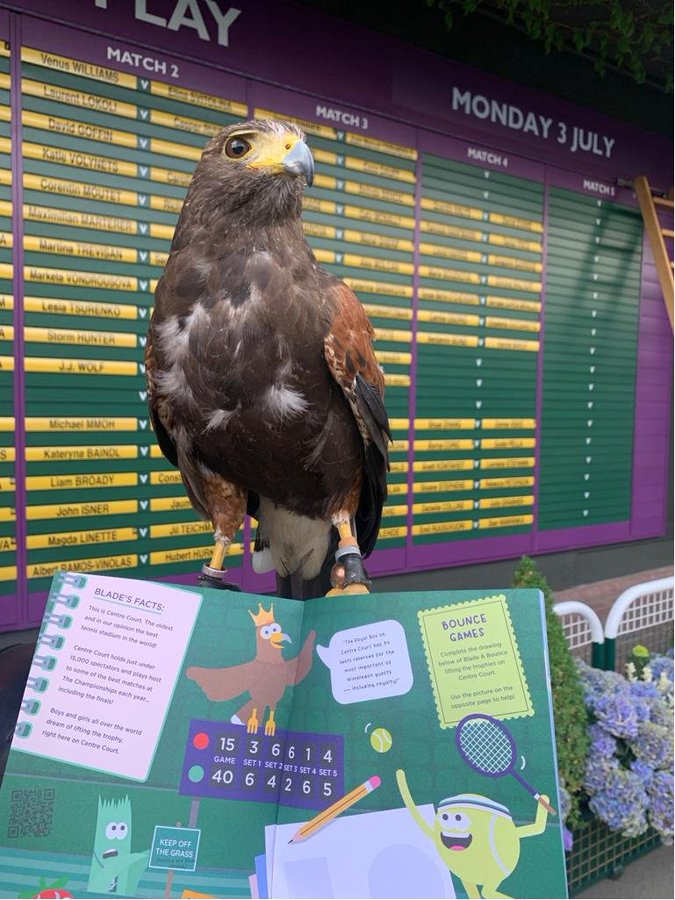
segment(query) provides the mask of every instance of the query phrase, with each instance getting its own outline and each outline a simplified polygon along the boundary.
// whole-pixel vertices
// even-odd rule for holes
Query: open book
[[[104,576],[60,573],[54,579],[0,794],[0,897],[449,897],[462,896],[565,897],[566,891],[542,596],[535,590],[425,592],[315,599],[307,603]]]

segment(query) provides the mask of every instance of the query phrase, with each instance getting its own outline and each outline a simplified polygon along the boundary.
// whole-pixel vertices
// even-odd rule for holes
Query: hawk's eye
[[[250,144],[247,141],[240,137],[232,137],[226,142],[225,149],[225,154],[230,158],[237,159],[243,157],[251,148]]]

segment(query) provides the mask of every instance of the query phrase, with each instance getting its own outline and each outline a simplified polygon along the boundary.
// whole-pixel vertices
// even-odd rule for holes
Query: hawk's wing
[[[338,283],[333,289],[336,311],[324,342],[324,352],[327,363],[333,377],[342,390],[354,414],[364,445],[364,470],[359,505],[356,516],[357,535],[361,550],[366,555],[373,549],[379,529],[382,507],[387,498],[388,442],[392,437],[384,404],[384,375],[377,362],[373,348],[374,331],[358,298],[344,283]]]
[[[163,454],[171,464],[179,469],[184,486],[194,509],[202,518],[209,519],[209,513],[203,492],[203,480],[197,467],[197,462],[192,451],[191,442],[184,429],[178,429],[179,438],[176,438],[175,415],[176,394],[163,390],[161,383],[162,371],[166,369],[166,360],[162,359],[161,346],[155,347],[157,336],[154,326],[162,300],[176,304],[183,304],[177,308],[190,310],[192,305],[183,303],[183,297],[171,294],[164,284],[164,275],[157,288],[155,298],[156,307],[148,332],[145,354],[146,378],[148,386],[148,403],[151,421],[157,441]]]
[[[155,378],[156,367],[153,344],[153,331],[151,327],[148,331],[145,354],[146,377],[148,388],[148,403],[151,421],[158,443],[163,454],[174,467],[178,467],[176,446],[167,429],[170,413],[165,401],[160,400],[156,387]]]
[[[245,663],[231,667],[215,668],[209,668],[192,666],[187,669],[186,676],[197,683],[209,700],[216,701],[223,701],[233,699],[246,691],[250,691],[260,673],[259,670],[262,663],[255,659]]]

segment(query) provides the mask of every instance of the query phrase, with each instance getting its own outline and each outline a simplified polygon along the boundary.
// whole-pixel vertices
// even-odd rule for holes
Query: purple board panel
[[[591,265],[591,230],[555,224],[556,210],[601,208],[619,234],[623,208],[635,219],[636,199],[616,181],[644,174],[661,190],[671,188],[672,141],[286,2],[193,4],[191,17],[178,4],[124,0],[52,1],[0,2],[0,40],[11,38],[13,54],[7,58],[11,184],[6,185],[14,271],[13,306],[3,305],[0,326],[14,326],[14,364],[4,421],[16,420],[0,444],[16,456],[4,462],[0,478],[14,478],[16,523],[0,519],[0,538],[10,539],[0,560],[6,592],[0,591],[0,629],[34,624],[42,617],[49,566],[88,559],[145,578],[192,584],[211,537],[195,521],[168,466],[156,455],[141,400],[143,375],[90,379],[82,392],[48,367],[56,357],[142,365],[143,324],[190,171],[211,128],[258,112],[301,119],[316,158],[318,177],[303,210],[307,237],[320,263],[351,284],[374,324],[395,442],[380,541],[367,566],[371,575],[428,569],[663,535],[672,389],[672,339],[649,247],[640,230],[629,250],[641,262],[630,286],[636,305],[634,323],[621,310],[605,349],[613,380],[606,382],[606,416],[593,421],[593,440],[622,446],[626,511],[611,507],[609,481],[595,489],[596,519],[569,528],[565,491],[559,490],[559,526],[548,499],[547,435],[571,442],[575,427],[572,382],[586,348],[582,308],[568,313],[560,298],[573,297],[564,262],[582,278],[608,278],[607,259]],[[46,508],[81,502],[63,479],[80,471],[75,461],[59,470],[38,457],[45,448],[97,443],[138,448],[138,460],[85,469],[117,476],[112,495],[92,489],[90,499],[139,504],[117,520],[107,517],[49,519]],[[108,417],[135,421],[98,438],[36,431],[39,417],[67,415],[59,406],[62,387],[77,404],[98,398]],[[138,279],[126,294],[97,285],[56,291],[33,272],[68,268],[76,272],[119,273]],[[244,524],[231,577],[248,590],[273,591],[273,575],[256,576],[249,564],[253,525]],[[76,318],[74,302],[137,310],[135,320]],[[549,392],[563,328],[570,337],[569,377],[554,376],[552,403]],[[101,245],[139,256],[129,263],[90,261]],[[626,374],[611,357],[630,358],[633,416],[624,423]],[[43,320],[35,304],[52,298],[63,306]],[[119,349],[95,349],[94,332],[120,341]],[[99,193],[92,207],[77,193],[87,181]],[[46,327],[59,331],[58,348],[39,341]],[[113,141],[97,140],[91,126],[112,129]],[[76,543],[58,552],[59,536],[73,532]],[[63,156],[76,145],[86,155],[79,163]],[[79,213],[95,213],[96,222],[73,224]],[[56,210],[56,218],[39,220],[40,208]],[[26,203],[39,212],[10,217]],[[51,192],[35,180],[47,177],[54,183]],[[136,349],[125,350],[130,334],[137,335]],[[103,171],[113,157],[122,169]],[[89,532],[101,546],[85,545]],[[47,116],[67,124],[46,126]]]
[[[636,415],[634,438],[634,458],[631,538],[638,539],[663,534],[666,524],[665,490],[668,483],[670,424],[672,412],[672,382],[663,374],[668,371],[672,372],[672,335],[649,243],[645,238],[643,249],[644,259],[637,354]]]
[[[0,627],[10,627],[22,618],[17,576],[18,569],[17,552],[21,545],[21,522],[15,511],[21,506],[21,481],[20,477],[21,455],[16,453],[20,443],[16,438],[16,424],[21,402],[21,368],[20,364],[21,310],[15,299],[13,287],[13,275],[16,266],[17,252],[11,238],[13,212],[16,206],[15,175],[10,149],[13,137],[14,121],[11,113],[12,95],[11,86],[12,68],[15,64],[11,52],[11,27],[8,14],[0,10],[0,228],[2,235],[0,242]]]
[[[267,83],[291,87],[321,99],[349,105],[338,112],[348,115],[356,108],[408,123],[478,141],[488,133],[503,150],[523,153],[525,147],[533,157],[579,169],[588,164],[591,172],[631,177],[638,159],[646,175],[667,187],[670,182],[671,142],[600,114],[492,76],[300,6],[277,0],[241,0],[234,9],[220,2],[222,25],[202,2],[197,23],[175,11],[179,4],[122,0],[52,0],[47,13],[43,0],[4,1],[2,6],[46,17],[50,23],[63,22],[192,61],[243,74]],[[124,70],[161,75],[161,61],[146,53],[121,63]],[[111,53],[127,49],[124,44],[110,41]]]

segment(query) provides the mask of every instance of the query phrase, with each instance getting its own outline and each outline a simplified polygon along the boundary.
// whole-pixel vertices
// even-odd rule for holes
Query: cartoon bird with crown
[[[260,602],[258,614],[248,611],[256,627],[256,657],[246,663],[224,668],[206,668],[191,666],[187,671],[187,677],[197,683],[210,701],[228,701],[247,691],[251,698],[230,718],[233,724],[246,725],[247,733],[257,733],[259,728],[259,716],[264,719],[265,709],[270,710],[264,728],[265,735],[273,736],[276,732],[275,709],[288,687],[299,684],[311,670],[316,632],[310,631],[299,654],[291,659],[284,659],[282,652],[283,644],[292,642],[275,620],[272,604],[267,611]]]

